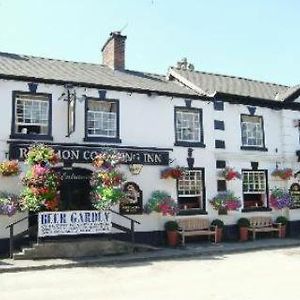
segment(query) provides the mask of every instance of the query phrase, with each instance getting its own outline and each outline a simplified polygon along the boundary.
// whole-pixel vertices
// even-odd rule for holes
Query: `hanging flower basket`
[[[99,153],[94,159],[92,164],[96,169],[93,174],[91,178],[90,182],[92,189],[91,194],[91,198],[94,208],[100,210],[104,210],[109,209],[113,205],[117,204],[126,196],[122,189],[122,186],[125,180],[123,174],[118,171],[117,166],[119,164],[123,161],[123,155],[119,153],[112,150],[108,150],[105,152]]]
[[[284,189],[275,187],[277,188],[275,188],[271,190],[270,199],[270,204],[273,208],[278,210],[281,209],[288,208],[293,206],[293,199],[288,191]]]
[[[278,177],[283,180],[289,180],[293,175],[293,170],[290,168],[286,168],[282,169],[276,168],[271,174],[272,176],[277,177]]]
[[[19,203],[18,198],[16,195],[8,193],[2,192],[0,192],[0,215],[5,215],[10,217],[12,216],[18,211],[19,207]]]
[[[58,154],[55,153],[54,149],[50,147],[43,144],[37,144],[30,147],[28,152],[26,156],[26,163],[30,165],[35,165],[37,164],[42,165],[46,165],[46,164],[50,165],[54,165],[58,163],[59,162],[59,158]]]
[[[161,171],[161,178],[164,179],[172,178],[173,179],[177,179],[181,178],[184,174],[184,168],[178,166],[173,168],[171,167],[169,167]]]
[[[241,206],[241,202],[239,198],[235,196],[233,192],[229,191],[225,191],[227,192],[221,192],[219,193],[213,198],[209,201],[213,208],[219,212],[219,214],[227,214],[227,211],[231,211],[238,210]]]
[[[22,210],[26,210],[34,212],[43,211],[56,211],[59,207],[59,194],[58,190],[60,183],[60,179],[58,175],[51,167],[58,162],[58,156],[51,147],[42,144],[38,144],[29,148],[25,162],[31,166],[23,178],[22,181],[24,188],[21,193],[20,198],[20,207]]]
[[[3,161],[5,162],[0,163],[0,174],[3,176],[15,176],[19,174],[20,172],[19,162],[16,160],[9,160],[7,161]]]
[[[226,167],[224,170],[220,171],[220,176],[225,178],[225,180],[230,181],[236,179],[241,179],[241,174],[238,172],[233,169],[235,168]]]
[[[162,213],[162,215],[174,215],[178,212],[178,208],[177,204],[174,199],[172,199],[170,195],[166,192],[162,191],[153,191],[150,198],[144,207],[144,212],[147,214],[154,212]]]

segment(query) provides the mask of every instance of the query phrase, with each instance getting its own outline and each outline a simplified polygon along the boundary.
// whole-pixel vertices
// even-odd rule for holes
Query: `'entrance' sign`
[[[110,211],[60,211],[56,212],[40,212],[38,215],[38,236],[41,237],[49,236],[70,235],[89,234],[110,233],[112,228],[111,215]]]

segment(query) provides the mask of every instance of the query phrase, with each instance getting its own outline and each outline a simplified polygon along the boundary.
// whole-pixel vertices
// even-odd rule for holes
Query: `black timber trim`
[[[241,146],[240,148],[241,150],[252,151],[258,151],[267,152],[268,150],[268,148],[264,147],[248,146]]]
[[[240,117],[240,124],[241,142],[241,150],[263,151],[267,152],[268,150],[265,146],[265,137],[264,120],[263,116],[257,115],[241,114]],[[262,129],[263,139],[263,144],[264,145],[260,146],[243,145],[242,136],[242,120],[243,116],[255,118],[260,118],[261,120]]]
[[[225,129],[225,125],[224,121],[220,120],[214,120],[214,129],[216,130],[220,130],[224,131]]]
[[[206,101],[208,100],[212,101],[211,97],[200,96],[196,94],[189,94],[173,92],[164,91],[153,89],[154,90],[130,87],[124,87],[109,85],[97,84],[85,82],[79,82],[63,80],[41,78],[21,76],[15,75],[0,74],[0,79],[13,80],[24,81],[26,82],[33,81],[37,83],[51,84],[60,85],[64,86],[66,84],[70,84],[76,87],[82,87],[100,89],[119,91],[143,94],[148,94],[154,93],[160,96],[168,96],[172,97],[185,98],[201,100],[202,99]]]
[[[16,75],[0,74],[0,79],[13,80],[26,82],[33,81],[37,83],[47,84],[51,84],[64,86],[66,84],[71,84],[75,87],[84,87],[91,88],[112,90],[116,91],[131,92],[142,94],[148,94],[152,92],[158,95],[163,96],[167,96],[181,98],[186,98],[198,100],[209,101],[213,102],[214,100],[212,97],[202,96],[195,94],[194,95],[181,93],[161,91],[162,90],[153,90],[136,88],[128,87],[122,87],[110,85],[97,84],[85,82],[78,82],[67,80],[59,80],[55,79],[39,78],[30,76]],[[281,101],[259,98],[236,95],[217,92],[215,97],[222,98],[224,99],[218,101],[228,102],[234,104],[251,105],[261,107],[266,107],[277,110],[283,109],[287,109],[291,110],[300,111],[300,103],[295,102]]]
[[[217,92],[214,97],[219,100],[222,99],[222,101],[227,102],[233,104],[239,104],[270,108],[276,110],[287,109],[299,111],[300,109],[300,103],[294,102],[282,101],[266,99],[261,98],[249,97],[238,95],[229,94]]]
[[[225,149],[225,141],[223,140],[215,140],[215,148],[218,149]]]
[[[218,169],[222,169],[226,168],[226,161],[224,160],[216,160],[216,168]]]
[[[290,103],[296,99],[300,96],[300,86],[298,90],[297,90],[286,98],[285,97],[284,102],[288,102]]]
[[[244,208],[240,211],[244,213],[251,212],[263,212],[272,211],[272,209],[268,207],[256,207],[252,208]]]
[[[216,100],[213,102],[214,108],[214,110],[217,111],[224,111],[224,102],[220,100]]]
[[[12,92],[12,110],[11,133],[10,138],[13,139],[21,139],[50,141],[53,140],[52,133],[52,94],[46,93],[41,93],[15,90],[13,91]],[[44,135],[34,134],[28,134],[16,133],[15,130],[15,115],[16,101],[16,97],[19,95],[25,95],[32,96],[33,98],[37,96],[42,96],[46,98],[48,98],[49,107],[48,116],[48,133]]]
[[[222,180],[220,179],[218,180],[217,181],[217,190],[218,192],[222,192],[227,190],[227,187],[226,180]]]
[[[117,143],[121,143],[122,142],[120,138],[120,104],[118,99],[107,99],[109,98],[101,99],[93,97],[86,97],[85,100],[85,111],[84,115],[85,121],[84,120],[85,126],[85,134],[84,141],[99,142]],[[88,120],[87,119],[88,105],[88,101],[107,102],[116,104],[116,113],[117,117],[116,122],[117,122],[116,127],[116,136],[114,137],[100,137],[88,136],[88,128],[87,124]]]
[[[201,108],[188,108],[185,106],[175,106],[174,109],[174,129],[175,139],[174,146],[190,147],[194,147],[205,148],[206,146],[204,143],[204,137],[203,118],[203,112]],[[177,140],[176,129],[176,112],[178,111],[182,111],[198,113],[199,114],[200,126],[200,141],[196,142],[183,141],[179,141]]]

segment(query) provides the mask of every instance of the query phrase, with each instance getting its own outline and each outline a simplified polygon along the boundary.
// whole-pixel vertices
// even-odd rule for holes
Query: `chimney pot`
[[[109,67],[114,70],[125,70],[125,42],[127,37],[123,35],[122,36],[120,31],[113,31],[115,32],[111,32],[109,37],[102,49],[102,52],[103,64]]]

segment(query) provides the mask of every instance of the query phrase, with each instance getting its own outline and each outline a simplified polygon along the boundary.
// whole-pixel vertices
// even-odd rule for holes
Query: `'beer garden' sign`
[[[40,212],[38,215],[38,236],[41,237],[49,236],[70,235],[89,234],[110,233],[112,227],[111,216],[111,212],[107,211],[59,211],[57,212]]]

